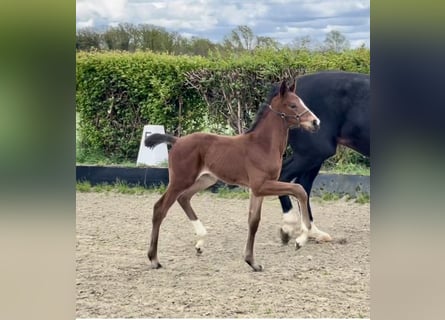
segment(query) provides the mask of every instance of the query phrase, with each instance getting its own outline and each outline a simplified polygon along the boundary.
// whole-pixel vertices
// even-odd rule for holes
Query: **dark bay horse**
[[[300,202],[302,212],[301,235],[295,240],[297,249],[306,243],[311,226],[307,206],[307,194],[299,184],[287,183],[278,181],[281,169],[284,151],[287,145],[289,128],[297,127],[312,132],[317,131],[321,122],[295,93],[295,83],[290,87],[283,81],[276,95],[266,104],[262,105],[251,128],[242,135],[234,136],[225,136],[203,133],[195,133],[179,138],[164,134],[152,134],[145,139],[145,146],[152,148],[161,143],[172,144],[169,154],[169,183],[166,191],[155,204],[153,210],[151,239],[148,251],[148,255],[152,268],[160,268],[157,251],[160,226],[172,204],[177,201],[185,212],[195,229],[197,240],[195,247],[199,254],[202,250],[206,230],[191,207],[190,200],[194,194],[215,184],[218,179],[230,184],[250,187],[250,203],[248,220],[249,228],[248,237],[245,249],[245,261],[256,271],[262,271],[262,266],[256,263],[254,257],[254,239],[260,220],[263,197],[273,195],[292,195]]]
[[[289,144],[293,152],[284,162],[279,180],[285,182],[293,181],[302,185],[308,195],[307,206],[312,227],[308,236],[315,239],[319,242],[324,241],[331,241],[330,235],[320,230],[315,226],[309,201],[312,185],[324,161],[335,154],[338,144],[346,146],[366,156],[370,157],[370,75],[346,72],[329,71],[305,75],[298,78],[298,94],[307,103],[323,124],[318,132],[310,134],[300,129],[291,129],[289,135]],[[288,196],[280,196],[283,213],[283,223],[281,229],[282,242],[287,243],[291,237],[295,236],[296,227],[300,217],[292,209],[292,204]]]

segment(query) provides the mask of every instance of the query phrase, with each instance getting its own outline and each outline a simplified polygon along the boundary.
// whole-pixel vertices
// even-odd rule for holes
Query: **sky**
[[[115,26],[120,23],[147,24],[163,27],[170,32],[175,31],[186,37],[196,36],[208,39],[214,42],[219,42],[235,28],[241,25],[247,25],[252,29],[255,35],[271,37],[283,44],[287,44],[298,38],[309,36],[316,43],[323,43],[327,33],[333,30],[341,32],[348,40],[352,48],[358,47],[363,44],[370,48],[370,0],[245,0],[185,0],[181,1],[143,0],[76,0],[76,29],[90,27],[102,30],[110,26]]]

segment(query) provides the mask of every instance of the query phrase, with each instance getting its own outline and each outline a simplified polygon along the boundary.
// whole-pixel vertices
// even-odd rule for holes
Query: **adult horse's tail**
[[[146,137],[144,142],[145,146],[149,148],[153,148],[159,144],[164,143],[170,144],[172,145],[176,142],[178,138],[171,135],[155,133]]]

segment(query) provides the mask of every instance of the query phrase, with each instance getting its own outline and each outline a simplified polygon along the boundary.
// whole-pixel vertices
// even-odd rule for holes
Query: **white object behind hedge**
[[[145,125],[143,131],[141,139],[139,151],[137,161],[137,165],[142,165],[157,166],[161,164],[164,165],[168,163],[168,154],[167,145],[164,143],[158,145],[152,149],[145,147],[144,142],[145,138],[150,135],[154,133],[160,133],[165,134],[164,126],[160,125]]]

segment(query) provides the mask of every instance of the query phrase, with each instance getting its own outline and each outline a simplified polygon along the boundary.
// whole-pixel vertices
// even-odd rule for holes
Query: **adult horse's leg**
[[[191,206],[190,201],[191,199],[196,193],[209,187],[217,182],[217,178],[209,174],[203,174],[196,180],[194,184],[182,193],[178,198],[178,202],[185,212],[192,224],[195,230],[197,237],[197,242],[195,246],[196,250],[198,254],[202,253],[202,249],[204,244],[204,239],[207,233],[206,229],[198,218],[196,214]]]
[[[315,226],[313,219],[310,203],[310,196],[314,180],[318,174],[321,167],[321,163],[320,165],[314,168],[303,174],[299,180],[299,182],[303,187],[306,191],[308,196],[307,205],[310,219],[311,223],[311,228],[309,232],[309,237],[314,239],[318,242],[328,242],[332,240],[331,236],[327,233],[320,230]]]
[[[317,228],[314,223],[310,202],[310,196],[314,180],[318,174],[321,167],[321,164],[300,175],[295,181],[295,183],[300,183],[307,193],[307,205],[311,227],[309,233],[309,237],[314,239],[318,242],[327,242],[332,240],[331,236],[327,233]],[[281,239],[284,244],[288,243],[289,240],[296,235],[297,227],[300,222],[300,216],[299,212],[292,210],[292,205],[289,196],[283,196],[279,198],[283,208],[289,208],[287,212],[283,214],[283,221],[282,226],[280,229],[280,233]],[[286,205],[288,201],[290,204],[290,208]]]
[[[254,245],[255,237],[261,217],[261,206],[263,201],[263,197],[256,197],[251,191],[250,197],[250,201],[248,221],[249,229],[248,237],[245,249],[245,261],[252,267],[254,271],[262,271],[263,269],[262,265],[256,264],[254,256]]]
[[[313,219],[309,198],[313,182],[319,171],[322,164],[326,159],[335,154],[337,144],[326,138],[323,144],[313,142],[309,145],[317,146],[317,149],[311,149],[309,155],[305,149],[299,149],[300,145],[296,144],[292,145],[293,153],[291,160],[287,162],[280,176],[280,181],[292,181],[294,178],[296,183],[300,183],[306,191],[308,197],[307,204],[308,211],[311,223],[312,225]],[[295,236],[300,216],[298,210],[292,210],[292,204],[289,196],[281,196],[279,199],[281,203],[283,211],[283,219],[282,226],[280,230],[282,243],[286,243]],[[330,241],[330,235],[319,230],[316,226],[311,234],[319,241]],[[315,136],[307,136],[307,139],[315,139]],[[292,141],[298,141],[298,138]]]
[[[289,196],[285,195],[286,196],[280,196],[279,199],[282,207],[283,215],[283,221],[282,226],[280,229],[280,233],[281,239],[283,244],[287,244],[291,237],[295,237],[296,232],[298,223],[300,222],[299,213],[292,211],[293,206]],[[294,183],[298,183],[299,167],[297,164],[298,160],[292,156],[283,162],[283,166],[280,175],[279,181],[286,182],[290,182],[295,179]]]

